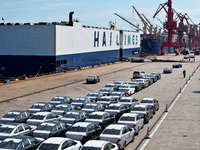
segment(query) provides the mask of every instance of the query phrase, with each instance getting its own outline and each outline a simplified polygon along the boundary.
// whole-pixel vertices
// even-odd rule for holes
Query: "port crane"
[[[173,9],[173,12],[175,12],[177,17],[176,18],[175,20],[177,21],[180,20],[179,24],[178,25],[177,32],[178,30],[178,40],[177,40],[179,44],[180,48],[185,48],[187,47],[187,43],[185,42],[183,42],[183,38],[184,32],[187,33],[188,33],[188,26],[186,25],[184,25],[184,19],[187,23],[188,22],[188,18],[186,14],[178,13]]]
[[[162,49],[161,53],[163,54],[165,53],[164,48],[165,47],[174,47],[176,49],[176,53],[178,53],[179,52],[178,47],[179,49],[179,44],[177,42],[173,42],[173,30],[176,29],[177,29],[177,23],[174,19],[173,21],[173,13],[172,4],[172,0],[168,0],[168,2],[160,4],[156,12],[153,17],[154,19],[158,13],[163,9],[164,9],[167,14],[166,28],[168,31],[168,40],[167,42],[163,42],[162,45]],[[168,8],[168,9],[166,8],[167,6]]]
[[[151,33],[152,35],[153,30],[153,26],[149,25],[145,20],[140,14],[134,6],[132,6],[135,11],[143,24],[144,24],[143,31],[144,29],[144,35],[148,34],[147,33],[147,29],[150,35]]]
[[[129,21],[123,17],[116,13],[113,13],[120,18],[128,23],[135,28],[136,28],[137,31],[141,31],[143,32],[145,31],[141,29],[140,30],[139,25],[136,25]]]

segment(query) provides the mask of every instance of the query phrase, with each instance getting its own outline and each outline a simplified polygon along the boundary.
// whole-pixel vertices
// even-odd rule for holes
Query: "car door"
[[[129,143],[130,137],[128,136],[130,136],[128,132],[126,127],[123,127],[122,129],[122,133],[121,142],[119,142],[123,145],[126,141],[126,144]]]
[[[68,140],[64,142],[61,148],[61,150],[78,150],[79,148],[78,146],[77,148],[77,143],[74,141],[72,140]]]
[[[88,139],[93,139],[91,140],[95,139],[96,135],[95,134],[95,130],[94,125],[93,127],[92,124],[88,125],[87,131],[86,135],[87,133]]]
[[[61,128],[60,124],[56,124],[53,129],[51,133],[51,136],[59,137],[60,136],[62,127]]]
[[[21,126],[24,128],[25,133],[22,135],[32,135],[33,131],[29,125],[25,124]]]
[[[25,133],[25,132],[22,126],[23,125],[21,125],[17,127],[14,132],[12,136],[17,136],[26,134]]]
[[[127,134],[126,132],[127,136],[127,140],[128,138],[127,143],[127,145],[130,141],[131,143],[131,139],[132,140],[134,135],[131,128],[127,126],[125,127]]]

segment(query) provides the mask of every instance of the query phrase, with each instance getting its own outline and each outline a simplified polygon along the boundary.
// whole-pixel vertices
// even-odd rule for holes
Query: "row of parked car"
[[[120,87],[131,86],[123,81],[115,81],[112,88],[110,83],[98,92],[90,93],[85,97],[75,98],[73,101],[71,97],[63,96],[54,97],[49,103],[40,102],[33,105],[26,111],[10,111],[0,119],[1,128],[0,129],[0,148],[11,149],[36,149],[40,150],[47,149],[62,149],[71,150],[80,149],[84,150],[93,149],[125,149],[126,145],[132,141],[134,141],[135,135],[139,134],[139,130],[143,127],[146,122],[147,124],[159,108],[159,102],[153,98],[145,98],[139,103],[134,97],[126,97],[132,94],[126,94],[126,90],[120,91]]]

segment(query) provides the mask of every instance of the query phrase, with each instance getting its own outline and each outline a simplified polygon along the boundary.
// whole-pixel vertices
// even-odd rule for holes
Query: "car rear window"
[[[119,135],[121,130],[113,129],[105,129],[103,132],[103,134],[110,134],[115,135]]]

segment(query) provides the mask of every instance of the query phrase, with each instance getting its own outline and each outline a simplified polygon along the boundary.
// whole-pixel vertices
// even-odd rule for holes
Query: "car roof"
[[[117,103],[113,103],[108,106],[120,106],[125,104]]]
[[[91,147],[101,147],[106,143],[108,143],[108,141],[98,140],[90,140],[84,144],[84,146]]]
[[[135,107],[142,107],[144,108],[148,105],[145,105],[141,103],[134,106]]]
[[[127,125],[116,124],[112,124],[108,126],[107,125],[106,129],[121,129],[125,126]]]
[[[44,122],[39,125],[53,126],[61,122],[55,121],[46,121],[48,122]]]
[[[123,97],[119,100],[124,99],[126,99],[131,100],[136,98],[130,97]]]
[[[101,98],[100,96],[100,99],[103,98],[101,99],[106,98],[111,99],[113,97],[111,96],[102,96]]]
[[[86,127],[90,124],[91,124],[93,123],[85,122],[78,122],[76,123],[72,126],[77,126]]]
[[[141,100],[154,100],[156,98],[144,98]]]
[[[23,140],[29,138],[31,138],[31,136],[13,136],[6,138],[9,139],[10,142],[10,139],[19,139]],[[32,138],[33,138],[33,137],[32,136]]]
[[[126,116],[131,117],[135,117],[139,114],[131,113],[125,113],[121,116],[125,117]]]
[[[21,110],[13,110],[8,112],[9,113],[22,113],[27,111]]]
[[[69,111],[65,114],[77,114],[78,115],[80,113],[84,113],[84,111],[82,111],[76,110],[78,111],[74,110],[73,111]]]
[[[45,116],[49,114],[52,114],[52,112],[38,112],[32,115],[38,115]]]
[[[42,143],[49,143],[54,144],[58,144],[62,143],[62,142],[67,140],[71,140],[72,139],[61,137],[52,137],[47,139]]]
[[[72,104],[60,104],[55,106],[56,107],[67,107]]]
[[[3,124],[0,128],[3,127],[14,128],[18,126],[19,125],[24,124],[22,123],[5,123],[7,124]]]
[[[43,106],[49,103],[43,102],[39,102],[32,105],[38,105]]]
[[[98,75],[88,75],[88,77],[96,77]]]
[[[102,115],[108,113],[106,112],[102,112],[98,111],[100,112],[96,111],[98,112],[93,112],[89,115]]]
[[[98,103],[90,102],[92,103],[87,103],[84,105],[89,105],[96,106],[100,104]]]

